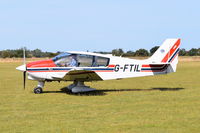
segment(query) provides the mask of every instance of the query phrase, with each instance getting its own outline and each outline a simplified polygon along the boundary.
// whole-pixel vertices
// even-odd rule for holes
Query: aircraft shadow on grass
[[[75,94],[70,91],[65,87],[63,88],[61,88],[60,91],[45,91],[42,93],[65,93],[69,95],[82,96],[103,96],[108,94],[105,92],[129,92],[129,91],[131,92],[134,91],[132,92],[137,91],[177,91],[185,89],[183,88],[161,88],[163,87],[159,88],[143,89],[109,89],[97,90],[89,92],[87,92],[79,93]]]

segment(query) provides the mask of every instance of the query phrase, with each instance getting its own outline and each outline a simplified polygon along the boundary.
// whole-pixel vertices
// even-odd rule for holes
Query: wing
[[[71,71],[70,71],[63,76],[61,77],[63,78],[59,77],[60,79],[61,78],[62,80],[73,81],[77,80],[78,81],[98,81],[103,79],[95,72],[90,70],[73,70]],[[55,77],[53,78],[59,78],[57,77]]]

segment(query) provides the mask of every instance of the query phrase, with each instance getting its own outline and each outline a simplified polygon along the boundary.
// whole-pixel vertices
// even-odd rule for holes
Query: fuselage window
[[[97,56],[88,55],[74,54],[63,53],[57,56],[52,59],[58,68],[59,67],[106,67],[109,63],[109,58],[108,58]]]
[[[103,66],[107,66],[109,63],[109,59],[107,58],[101,57],[97,57],[97,61],[96,59],[97,63],[96,63],[99,67]]]
[[[80,65],[78,66],[83,67],[104,67],[108,65],[109,63],[109,59],[107,58],[97,56],[85,55],[79,55],[78,57],[78,61]]]
[[[87,55],[78,55],[78,61],[79,67],[91,67],[93,62],[93,56]]]

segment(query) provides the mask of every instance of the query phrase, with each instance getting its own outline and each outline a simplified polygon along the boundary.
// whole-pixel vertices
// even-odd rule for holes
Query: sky
[[[140,48],[149,49],[160,44],[167,38],[181,38],[181,47],[188,50],[192,48],[200,48],[200,0],[169,0],[165,1],[159,0],[0,0],[0,50],[11,49],[17,49],[25,46],[27,48],[32,50],[38,48],[44,51],[54,52],[59,51],[110,51],[117,48],[121,48],[125,51],[131,50],[134,51]]]

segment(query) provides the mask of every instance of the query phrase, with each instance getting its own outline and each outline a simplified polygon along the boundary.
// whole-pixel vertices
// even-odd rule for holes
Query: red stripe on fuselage
[[[108,67],[115,67],[117,65],[108,65]]]
[[[46,67],[56,67],[56,66],[52,59],[48,59],[50,60],[45,60],[32,62],[27,64],[28,69],[29,68],[33,68]]]

